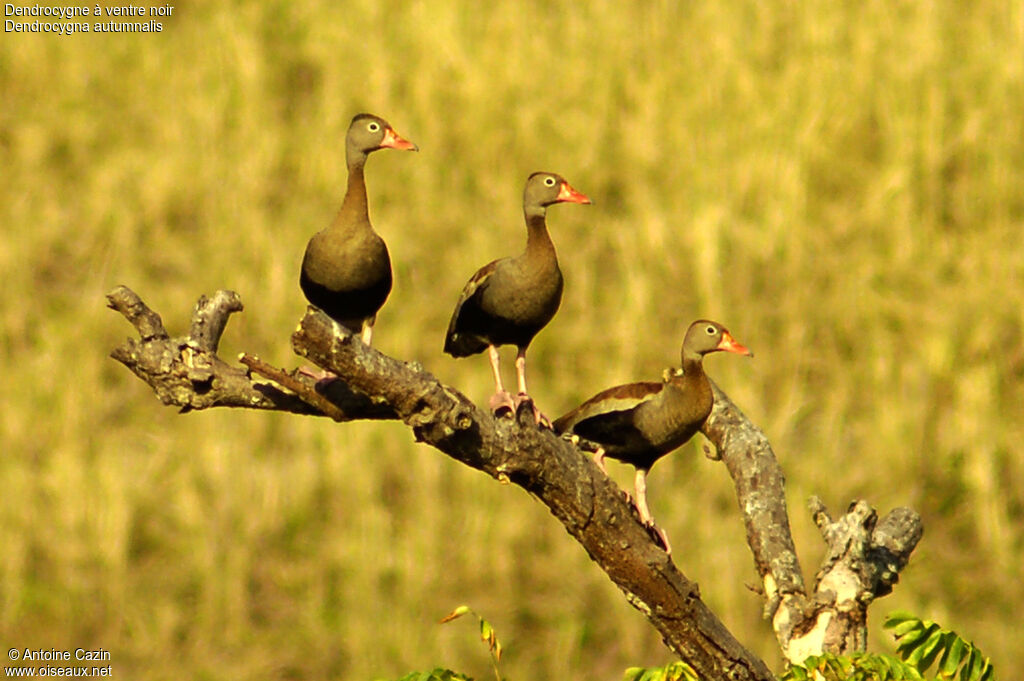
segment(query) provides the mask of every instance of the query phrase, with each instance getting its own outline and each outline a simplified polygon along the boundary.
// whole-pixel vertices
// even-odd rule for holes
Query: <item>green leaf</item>
[[[986,664],[980,651],[972,646],[970,655],[967,662],[961,670],[960,674],[960,678],[969,681],[976,681],[980,679],[982,667]]]
[[[889,656],[879,655],[881,665],[885,667],[885,677],[897,681],[903,681],[904,677],[902,663],[896,659]]]
[[[842,656],[833,656],[831,655],[826,658],[826,663],[827,669],[831,670],[837,679],[843,679],[847,677],[848,661]]]
[[[919,622],[920,618],[907,611],[894,611],[887,615],[883,624],[884,628],[889,629],[893,628],[905,622],[910,621]]]
[[[650,668],[634,667],[627,668],[624,673],[623,681],[698,681],[696,674],[689,665],[681,661],[674,661],[662,667],[654,667]]]
[[[893,636],[897,639],[899,639],[914,631],[924,629],[924,624],[921,620],[915,619],[913,620],[903,621],[898,624],[891,627]]]
[[[783,675],[782,678],[783,681],[806,681],[809,677],[807,670],[803,667],[798,665],[791,665]]]
[[[428,672],[411,672],[400,678],[398,681],[473,681],[472,678],[451,670],[442,668],[437,668]]]
[[[946,636],[949,632],[944,632],[935,624],[935,631],[931,637],[919,647],[920,655],[916,664],[917,668],[923,672],[929,668],[934,661],[939,652],[943,649]]]
[[[884,663],[879,658],[879,656],[870,654],[856,654],[851,658],[852,662],[851,672],[848,677],[857,679],[864,678],[876,679],[879,681],[887,681],[889,678],[888,669]]]
[[[939,674],[947,678],[952,678],[963,661],[968,645],[963,639],[954,634],[953,640],[947,647],[940,661],[939,670]]]
[[[922,647],[930,641],[932,637],[937,637],[941,631],[938,625],[934,623],[928,623],[930,624],[918,632],[912,632],[899,641],[897,648],[897,652],[910,664],[916,666],[918,661],[923,653]]]
[[[464,615],[470,612],[471,610],[468,606],[464,605],[457,606],[457,608],[440,620],[440,623],[446,623]]]

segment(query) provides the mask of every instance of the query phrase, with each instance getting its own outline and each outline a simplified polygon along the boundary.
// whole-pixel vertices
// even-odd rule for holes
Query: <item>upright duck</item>
[[[635,485],[635,504],[642,521],[659,535],[667,552],[671,552],[667,536],[654,522],[646,502],[646,475],[657,460],[686,442],[699,430],[710,413],[713,405],[712,388],[701,363],[704,355],[717,351],[723,351],[752,356],[752,352],[733,338],[727,329],[713,321],[699,320],[690,324],[682,345],[682,370],[673,372],[662,382],[642,382],[618,386],[602,391],[554,422],[555,432],[577,436],[597,449],[593,460],[605,472],[604,460],[606,456],[631,464],[636,468]]]
[[[490,406],[495,413],[508,409],[514,413],[521,403],[530,403],[538,424],[548,422],[528,397],[525,375],[525,357],[527,348],[535,335],[550,321],[559,308],[563,287],[563,280],[555,250],[546,226],[546,210],[548,206],[563,202],[590,204],[590,199],[570,186],[565,179],[555,173],[535,172],[528,179],[524,189],[523,207],[527,229],[526,249],[520,256],[502,258],[485,265],[473,275],[461,293],[447,330],[444,351],[454,357],[464,357],[488,350],[495,381],[495,393],[490,400]],[[516,363],[519,392],[515,399],[503,388],[500,374],[498,346],[514,343],[518,350]]]
[[[363,113],[353,117],[346,137],[347,189],[341,208],[331,225],[314,235],[307,245],[301,269],[300,284],[307,300],[351,332],[360,332],[363,343],[370,344],[376,315],[389,295],[392,285],[391,264],[386,244],[371,226],[364,175],[364,167],[369,154],[379,149],[418,150],[416,145],[400,136],[385,120],[374,115]]]

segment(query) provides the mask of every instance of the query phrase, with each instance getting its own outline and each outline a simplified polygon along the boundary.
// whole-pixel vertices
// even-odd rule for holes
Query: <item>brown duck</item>
[[[417,151],[416,145],[398,135],[386,121],[374,115],[362,113],[353,118],[346,136],[347,189],[341,208],[331,225],[314,235],[307,245],[301,268],[300,285],[308,301],[350,331],[360,333],[364,343],[370,344],[376,315],[389,295],[392,285],[391,263],[386,245],[372,227],[369,217],[364,168],[369,153],[384,148]]]
[[[703,356],[718,350],[752,356],[752,352],[733,338],[727,329],[714,321],[698,320],[690,325],[682,345],[682,370],[673,372],[662,382],[642,382],[618,386],[602,391],[554,422],[555,432],[574,435],[596,448],[595,463],[605,472],[604,460],[606,456],[631,464],[636,468],[635,485],[635,504],[642,521],[659,535],[668,553],[671,549],[665,532],[656,526],[647,505],[646,496],[646,474],[657,460],[686,442],[699,430],[710,413],[713,405],[711,385],[702,367]]]
[[[527,247],[521,255],[493,261],[476,272],[462,291],[448,327],[444,351],[454,357],[464,357],[488,350],[495,381],[495,393],[490,400],[490,406],[496,413],[508,408],[513,412],[524,402],[531,404],[538,424],[548,422],[528,397],[525,375],[525,357],[527,348],[535,335],[550,321],[559,308],[563,287],[563,278],[557,262],[556,252],[546,226],[546,210],[548,206],[563,202],[589,204],[591,199],[574,189],[558,174],[537,171],[528,178],[524,189],[523,207],[527,229]],[[518,350],[516,362],[519,393],[514,400],[503,387],[499,370],[498,346],[514,344]]]

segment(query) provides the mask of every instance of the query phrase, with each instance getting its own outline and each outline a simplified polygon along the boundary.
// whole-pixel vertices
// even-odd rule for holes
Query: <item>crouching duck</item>
[[[611,457],[636,467],[634,502],[643,523],[657,533],[667,553],[672,553],[667,536],[655,523],[646,501],[646,475],[656,461],[689,440],[699,430],[710,413],[713,405],[712,388],[702,366],[703,357],[711,352],[722,351],[752,356],[752,352],[735,340],[726,328],[714,321],[698,320],[689,326],[682,345],[682,368],[668,376],[663,382],[640,382],[610,388],[599,393],[555,421],[553,425],[556,432],[578,438],[597,450],[593,460],[605,472],[604,457]]]

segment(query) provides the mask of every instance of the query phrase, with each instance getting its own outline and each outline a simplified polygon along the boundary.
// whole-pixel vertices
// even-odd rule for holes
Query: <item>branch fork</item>
[[[133,291],[121,285],[108,294],[109,306],[122,314],[138,331],[139,340],[129,339],[111,354],[151,387],[160,399],[185,411],[223,406],[282,411],[347,421],[359,419],[399,419],[409,426],[416,439],[498,480],[523,487],[545,505],[640,612],[660,631],[666,644],[703,678],[773,680],[767,665],[741,645],[701,600],[699,587],[683,575],[647,531],[616,484],[599,470],[589,456],[548,430],[538,428],[528,407],[511,418],[497,418],[427,372],[419,363],[397,360],[369,347],[314,308],[309,308],[291,339],[294,352],[340,377],[320,386],[298,371],[284,372],[247,353],[240,358],[245,368],[227,364],[217,356],[218,345],[230,315],[243,309],[239,295],[223,290],[197,301],[187,338],[170,338],[160,318]],[[842,653],[865,648],[867,608],[875,598],[888,594],[921,536],[921,518],[911,510],[899,507],[880,519],[865,501],[855,501],[844,515],[834,522],[820,499],[812,499],[810,508],[828,549],[810,594],[805,585],[789,527],[782,470],[766,437],[715,384],[715,407],[701,430],[716,449],[704,453],[723,462],[735,484],[739,507],[765,599],[765,612],[787,661],[798,662],[824,651]]]

